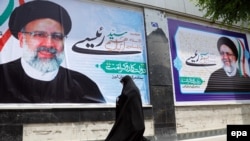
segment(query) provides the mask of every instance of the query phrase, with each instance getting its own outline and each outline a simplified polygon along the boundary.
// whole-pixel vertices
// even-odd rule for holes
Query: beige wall
[[[109,132],[113,125],[114,121],[104,122],[94,122],[90,122],[68,123],[48,124],[50,123],[44,124],[27,124],[23,126],[23,141],[75,141],[87,141],[104,140],[107,136]],[[145,120],[145,128],[144,136],[154,136],[154,130],[153,121],[151,120]]]
[[[176,118],[177,132],[178,134],[183,133],[188,133],[206,131],[210,130],[225,129],[228,124],[250,124],[250,105],[244,104],[243,105],[239,104],[234,104],[236,105],[216,105],[204,106],[206,105],[200,106],[190,106],[182,107],[184,106],[176,107]]]
[[[194,0],[117,0],[115,1],[124,2],[129,2],[134,4],[143,5],[146,7],[149,7],[156,8],[168,11],[174,11],[179,13],[183,13],[191,15],[196,16],[202,17],[204,14],[204,12],[199,11],[199,8],[195,6]]]

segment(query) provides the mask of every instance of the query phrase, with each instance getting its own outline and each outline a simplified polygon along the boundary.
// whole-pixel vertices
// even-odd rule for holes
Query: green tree
[[[230,26],[234,24],[241,24],[241,26],[247,25],[249,30],[250,26],[250,0],[191,0],[195,2],[196,6],[197,6],[201,9],[198,9],[202,11],[204,10],[206,11],[204,17],[211,19],[213,22],[221,20],[222,22],[222,24],[230,25]]]

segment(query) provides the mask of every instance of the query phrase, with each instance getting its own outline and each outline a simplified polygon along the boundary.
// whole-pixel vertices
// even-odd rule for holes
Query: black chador
[[[126,76],[121,79],[121,83],[123,83],[123,88],[121,94],[117,99],[116,108],[116,119],[114,124],[108,136],[105,141],[142,141],[143,139],[143,135],[145,128],[143,111],[141,98],[139,90],[135,84],[130,76]]]

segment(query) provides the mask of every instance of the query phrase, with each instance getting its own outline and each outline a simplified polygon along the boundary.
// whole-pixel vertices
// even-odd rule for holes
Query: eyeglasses
[[[223,56],[224,55],[232,57],[230,56],[236,56],[232,53],[226,52],[220,52],[220,55]]]
[[[61,33],[54,33],[50,34],[46,32],[42,31],[36,31],[32,32],[20,32],[24,34],[29,34],[31,36],[36,39],[45,39],[49,37],[50,36],[53,40],[58,41],[62,41],[65,37],[66,39],[66,35],[65,35]]]

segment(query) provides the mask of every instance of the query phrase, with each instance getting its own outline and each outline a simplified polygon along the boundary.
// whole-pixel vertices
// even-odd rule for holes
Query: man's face
[[[223,44],[222,44],[220,48],[220,51],[221,59],[223,63],[225,71],[230,72],[231,72],[236,69],[236,57],[233,52],[227,45]]]
[[[40,19],[29,22],[25,27],[22,32],[21,31],[18,35],[20,42],[20,46],[24,48],[23,56],[24,60],[30,64],[31,66],[40,71],[45,73],[48,72],[58,69],[58,68],[63,60],[64,56],[64,45],[63,47],[64,38],[63,29],[60,23],[51,19],[45,18],[47,19]]]

